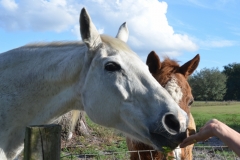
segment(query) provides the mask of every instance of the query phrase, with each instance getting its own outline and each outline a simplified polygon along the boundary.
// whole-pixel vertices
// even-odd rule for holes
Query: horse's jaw
[[[125,124],[121,123],[114,127],[117,128],[122,131],[129,137],[138,141],[140,141],[151,146],[155,149],[160,151],[164,151],[164,146],[166,149],[166,147],[173,150],[174,149],[186,138],[186,124],[188,123],[187,114],[180,109],[179,108],[178,112],[184,115],[183,119],[185,119],[185,123],[181,124],[180,130],[177,132],[172,132],[168,130],[165,124],[163,116],[160,114],[164,114],[165,111],[156,111],[149,116],[149,115],[144,113],[148,113],[147,112],[136,110],[136,106],[132,105],[133,104],[129,104],[125,106],[124,106],[120,109],[121,117],[122,122]],[[141,106],[143,105],[139,105],[139,109]],[[145,108],[148,105],[146,104]],[[158,107],[161,108],[161,106]],[[158,115],[157,117],[155,116]]]

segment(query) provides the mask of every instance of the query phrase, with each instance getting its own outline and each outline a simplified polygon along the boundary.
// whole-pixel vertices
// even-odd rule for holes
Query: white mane
[[[72,46],[77,46],[86,45],[82,42],[76,41],[55,41],[53,42],[40,42],[30,43],[23,46],[21,47],[24,48],[39,47],[57,47]]]

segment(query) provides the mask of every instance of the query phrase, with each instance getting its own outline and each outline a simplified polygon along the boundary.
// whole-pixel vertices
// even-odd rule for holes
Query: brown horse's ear
[[[151,51],[148,56],[147,59],[146,64],[148,65],[150,73],[155,74],[159,69],[160,71],[161,65],[160,58],[158,56],[154,51]]]
[[[187,62],[183,65],[180,67],[180,71],[187,79],[188,77],[188,76],[192,74],[197,67],[199,63],[200,59],[200,57],[198,53],[193,59]]]

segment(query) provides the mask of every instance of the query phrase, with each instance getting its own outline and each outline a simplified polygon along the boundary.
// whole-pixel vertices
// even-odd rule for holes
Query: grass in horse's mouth
[[[164,140],[168,146],[162,146],[165,147],[170,148],[172,150],[176,148],[179,144],[179,143],[174,142],[168,137],[163,134],[162,135],[157,133],[151,132],[151,135],[155,137],[158,142],[159,140],[159,142]]]

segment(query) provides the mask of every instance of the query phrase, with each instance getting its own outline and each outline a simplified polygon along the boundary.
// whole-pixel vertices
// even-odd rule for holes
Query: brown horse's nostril
[[[172,114],[168,114],[164,116],[164,118],[163,122],[165,125],[167,130],[173,134],[175,134],[179,133],[180,127],[179,121],[176,117],[176,116]]]

